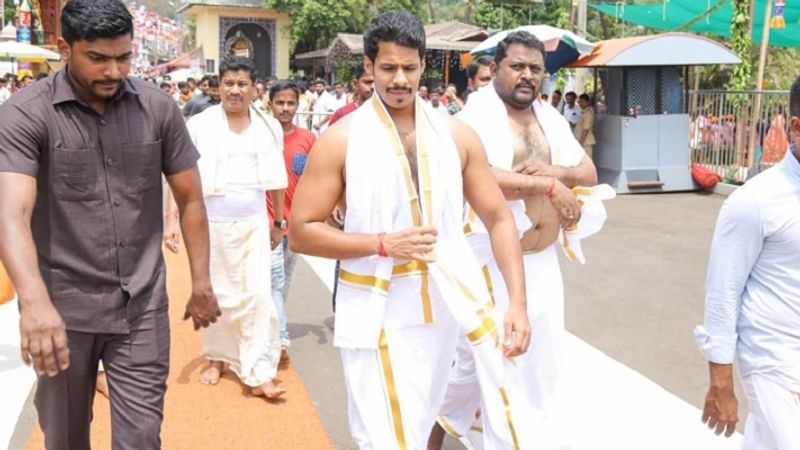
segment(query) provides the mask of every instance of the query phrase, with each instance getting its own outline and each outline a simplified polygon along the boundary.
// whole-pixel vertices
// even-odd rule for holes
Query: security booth
[[[592,54],[579,59],[569,66],[594,69],[596,112],[593,131],[596,139],[593,155],[600,183],[606,183],[614,187],[618,193],[645,193],[693,190],[697,188],[691,177],[690,164],[690,134],[691,118],[688,110],[689,70],[691,66],[741,63],[740,58],[720,43],[700,36],[686,33],[667,33],[656,35],[615,39],[598,42]]]

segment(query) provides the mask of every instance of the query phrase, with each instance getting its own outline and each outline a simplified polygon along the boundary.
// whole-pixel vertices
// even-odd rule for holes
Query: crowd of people
[[[745,126],[744,132],[737,138],[737,128],[741,126],[740,122],[734,114],[726,114],[718,115],[710,114],[703,110],[697,110],[692,113],[692,119],[690,127],[690,144],[692,151],[703,153],[706,157],[718,153],[735,151],[737,139],[743,139],[748,142],[752,132],[751,126]],[[789,144],[789,124],[782,104],[777,103],[767,110],[771,113],[757,119],[755,125],[755,145],[753,159],[758,163],[773,165],[781,161],[785,154]],[[748,117],[744,124],[752,123]]]
[[[47,77],[47,73],[42,72],[35,75],[27,74],[20,76],[11,73],[7,73],[2,77],[0,77],[0,106],[14,94],[29,86],[37,81]]]
[[[117,0],[71,0],[63,9],[59,47],[68,65],[57,73],[16,93],[0,108],[0,200],[7,212],[0,217],[0,254],[19,293],[21,352],[39,375],[35,403],[47,448],[89,448],[93,398],[102,362],[111,406],[113,448],[158,449],[169,363],[169,328],[163,246],[174,253],[185,247],[193,277],[185,315],[201,333],[205,360],[198,382],[213,386],[230,370],[253,395],[275,400],[286,393],[275,380],[279,365],[290,360],[286,307],[296,253],[338,259],[334,344],[341,351],[351,435],[360,449],[439,449],[447,432],[474,449],[569,449],[571,431],[563,377],[564,289],[556,248],[570,246],[560,233],[581,230],[598,180],[592,157],[590,96],[556,92],[546,101],[540,94],[545,68],[545,45],[529,32],[512,32],[499,43],[493,58],[472,61],[468,89],[460,97],[452,86],[419,86],[425,59],[425,31],[419,20],[409,12],[385,11],[370,21],[364,36],[365,61],[346,85],[315,80],[308,89],[294,80],[259,79],[252,60],[237,55],[223,59],[218,74],[183,83],[130,77],[131,15]],[[737,418],[731,373],[734,354],[740,352],[751,410],[746,430],[753,448],[795,449],[800,443],[796,425],[800,395],[798,368],[796,255],[800,247],[800,225],[796,219],[800,154],[793,148],[780,167],[726,202],[714,240],[707,321],[695,332],[713,375],[703,419],[718,433],[732,434]],[[792,90],[792,142],[800,140],[800,80]],[[733,330],[741,299],[752,308],[740,312],[747,327],[738,337],[749,346],[739,349]]]

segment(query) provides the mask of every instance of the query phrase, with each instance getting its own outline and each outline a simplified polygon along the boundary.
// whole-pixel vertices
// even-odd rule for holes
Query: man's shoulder
[[[15,107],[24,105],[24,109],[30,111],[32,105],[35,109],[39,104],[45,103],[50,104],[53,100],[53,86],[52,77],[47,78],[34,83],[27,87],[22,89],[11,95],[3,104],[3,106]]]
[[[137,77],[129,77],[125,80],[135,91],[146,100],[149,105],[158,106],[173,105],[175,102],[172,96],[166,93],[158,87]]]

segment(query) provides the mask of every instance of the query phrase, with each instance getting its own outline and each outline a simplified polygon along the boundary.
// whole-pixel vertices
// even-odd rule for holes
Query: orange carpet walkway
[[[287,392],[283,401],[272,403],[252,395],[228,372],[217,386],[203,386],[197,381],[203,362],[200,332],[194,332],[190,321],[181,321],[185,305],[191,290],[189,270],[186,254],[183,249],[177,256],[165,251],[168,270],[168,290],[171,301],[170,316],[172,337],[171,366],[165,403],[165,417],[161,433],[163,449],[222,449],[321,450],[332,449],[333,445],[322,425],[318,414],[296,372],[291,367],[279,369],[278,378]],[[110,409],[106,398],[98,394],[95,399],[92,441],[94,449],[110,449]],[[39,450],[44,448],[42,431],[36,426],[27,448]]]

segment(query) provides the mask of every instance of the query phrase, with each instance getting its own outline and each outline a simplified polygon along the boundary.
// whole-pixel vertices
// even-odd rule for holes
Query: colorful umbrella
[[[497,44],[513,31],[525,31],[532,34],[544,43],[546,52],[545,65],[548,72],[553,73],[584,55],[591,54],[594,48],[594,44],[569,31],[547,25],[528,25],[518,27],[512,30],[505,30],[494,34],[479,44],[470,52],[474,55],[490,55],[494,54]]]

